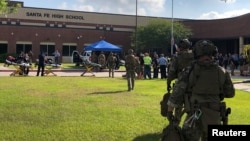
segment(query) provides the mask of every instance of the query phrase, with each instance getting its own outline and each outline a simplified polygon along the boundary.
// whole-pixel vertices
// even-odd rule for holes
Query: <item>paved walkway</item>
[[[65,76],[63,77],[70,76],[77,76],[81,77],[83,70],[79,69],[53,69],[53,71],[56,75],[57,76]],[[10,76],[10,74],[16,69],[12,69],[7,67],[0,66],[0,77],[4,77]],[[87,72],[84,76],[88,77],[89,76],[102,77],[108,77],[108,73],[107,70],[105,70],[101,72],[97,72],[89,73]],[[250,83],[237,83],[239,84],[234,84],[235,88],[238,89],[243,90],[249,92],[250,92]],[[250,76],[239,76],[237,72],[236,71],[236,75],[231,77],[233,78],[231,79],[236,79],[240,82],[243,81],[250,80]],[[115,77],[121,77],[126,73],[124,71],[115,71]],[[36,76],[36,69],[30,71],[29,76]],[[53,76],[53,74],[49,74],[48,76]]]
[[[56,76],[81,76],[82,72],[83,74],[84,69],[52,69],[52,73],[53,71]],[[86,76],[91,76],[95,75],[97,77],[107,77],[109,76],[108,71],[109,70],[104,70],[101,72],[95,72],[91,73],[87,72],[83,75]],[[0,66],[0,76],[10,76],[10,75],[14,70],[15,72],[15,69],[6,67]],[[125,74],[125,72],[124,71],[115,71],[115,77],[123,77],[121,76]],[[37,69],[32,69],[34,70],[30,70],[29,75],[30,76],[36,76]],[[55,76],[51,73],[49,74],[47,75],[49,76]]]

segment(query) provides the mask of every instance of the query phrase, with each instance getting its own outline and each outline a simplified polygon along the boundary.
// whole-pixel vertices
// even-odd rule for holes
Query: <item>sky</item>
[[[136,8],[137,10],[137,16],[144,16],[161,17],[168,18],[193,19],[221,19],[234,17],[249,13],[250,13],[250,0],[137,0],[137,7],[136,4],[136,0],[14,0],[24,2],[24,7],[31,7],[42,8],[55,9],[75,11],[94,12],[103,13],[120,14],[131,15],[136,15]]]

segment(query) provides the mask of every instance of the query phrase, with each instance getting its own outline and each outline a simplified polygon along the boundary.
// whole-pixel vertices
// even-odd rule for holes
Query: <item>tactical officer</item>
[[[134,51],[131,49],[129,49],[128,52],[128,54],[125,59],[125,61],[126,75],[127,81],[128,91],[130,91],[134,89],[135,77],[135,73],[137,62],[136,64],[136,59],[134,55]]]
[[[175,84],[178,83],[178,78],[186,67],[190,65],[194,60],[194,56],[191,49],[191,44],[189,40],[187,39],[181,39],[177,45],[177,53],[176,55],[172,57],[171,62],[168,68],[167,86],[167,90],[169,94],[170,93],[171,87],[171,82],[175,79],[176,79]],[[178,117],[178,119],[181,115],[182,108],[181,107],[177,107],[175,111],[175,115],[179,115],[175,117]],[[180,89],[175,89],[175,87],[172,91],[172,94],[176,93],[180,93]],[[165,114],[165,111],[164,112]]]
[[[193,54],[191,50],[190,51],[191,45],[191,44],[189,40],[187,39],[184,39],[180,40],[177,46],[177,53],[176,55],[172,57],[170,66],[168,68],[167,86],[167,90],[170,91],[171,87],[171,83],[174,79],[178,78],[179,73],[185,68],[190,65],[190,63],[194,60],[193,58]]]
[[[100,64],[102,68],[105,68],[106,66],[106,58],[104,52],[103,51],[99,54],[98,59],[98,64]]]
[[[222,102],[224,98],[231,98],[235,96],[235,89],[231,80],[230,75],[223,67],[221,67],[215,62],[214,57],[217,53],[217,49],[211,41],[207,40],[199,40],[194,46],[193,50],[195,61],[189,68],[183,71],[185,72],[178,79],[178,83],[175,84],[173,91],[178,89],[181,92],[177,93],[173,93],[168,101],[168,112],[167,116],[169,121],[172,121],[176,119],[173,114],[173,110],[178,107],[180,107],[184,102],[184,109],[187,114],[182,128],[185,141],[207,141],[208,131],[208,125],[221,125],[221,120],[222,106],[225,106],[225,102]]]
[[[109,71],[109,77],[115,78],[114,77],[114,70],[116,65],[116,61],[117,61],[115,56],[114,56],[112,52],[111,51],[107,59],[107,64]]]

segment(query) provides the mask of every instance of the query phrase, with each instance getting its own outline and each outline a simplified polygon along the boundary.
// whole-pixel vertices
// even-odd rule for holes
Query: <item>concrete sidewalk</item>
[[[81,75],[84,71],[84,69],[63,69],[58,68],[60,69],[52,69],[52,72],[54,72],[47,75],[48,76],[77,76],[81,76]],[[87,72],[83,75],[85,76],[93,76],[93,75],[97,77],[109,77],[108,70],[105,69],[100,72],[91,72],[93,73]],[[16,70],[16,69],[0,66],[0,76],[10,76],[10,74]],[[123,77],[121,76],[125,74],[125,71],[115,70],[114,76],[117,77]],[[37,70],[38,69],[33,69],[32,71],[31,69],[28,76],[36,76]]]
[[[83,75],[85,76],[81,76],[82,72],[83,74],[84,69],[52,69],[56,76],[60,76],[64,77],[68,76],[69,77],[75,76],[76,77],[93,77],[91,76],[100,77],[109,77],[108,71],[106,70],[101,71],[103,72],[96,72],[90,73],[88,72]],[[0,77],[9,77],[10,75],[15,69],[11,69],[7,67],[0,66]],[[250,92],[250,83],[237,83],[239,84],[234,84],[235,88],[240,90],[244,90],[245,91]],[[240,76],[237,72],[236,75],[231,77],[233,79],[237,79],[239,82],[247,80],[250,80],[250,76]],[[114,77],[121,77],[127,73],[124,71],[116,70],[114,74]],[[36,77],[36,75],[37,69],[32,69],[34,70],[31,70],[28,76],[29,77]],[[54,76],[53,74],[49,74],[48,76]]]

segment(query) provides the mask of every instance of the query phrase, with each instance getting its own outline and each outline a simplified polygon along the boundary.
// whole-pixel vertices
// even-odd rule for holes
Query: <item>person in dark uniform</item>
[[[235,89],[233,84],[229,73],[214,60],[214,57],[217,53],[217,48],[211,41],[207,40],[200,40],[194,45],[193,52],[195,61],[187,68],[186,68],[178,78],[178,81],[175,85],[173,89],[174,93],[173,92],[168,101],[168,112],[167,117],[170,122],[176,119],[176,115],[172,113],[176,108],[181,107],[184,103],[184,110],[187,114],[183,123],[182,131],[185,141],[208,141],[208,125],[223,125],[227,124],[223,117],[226,116],[226,105],[223,98],[233,98],[235,95]]]
[[[38,63],[37,76],[39,76],[40,72],[41,69],[41,76],[44,76],[45,60],[45,55],[43,51],[41,51],[38,57]]]
[[[169,66],[168,70],[167,85],[167,91],[170,91],[171,89],[171,82],[176,79],[177,81],[178,75],[179,77],[181,71],[185,68],[191,64],[194,59],[193,54],[191,49],[190,51],[191,46],[191,42],[187,39],[184,39],[180,40],[177,47],[177,51],[176,55],[172,56],[170,65]]]
[[[155,52],[154,51],[154,56],[152,57],[153,59],[152,58],[153,72],[153,78],[158,78],[159,70],[159,65],[158,61],[159,57],[157,53]]]
[[[168,60],[167,59],[164,55],[165,54],[161,54],[159,59],[158,60],[159,65],[160,67],[161,79],[166,79],[167,77],[166,73],[166,69],[168,64]]]

